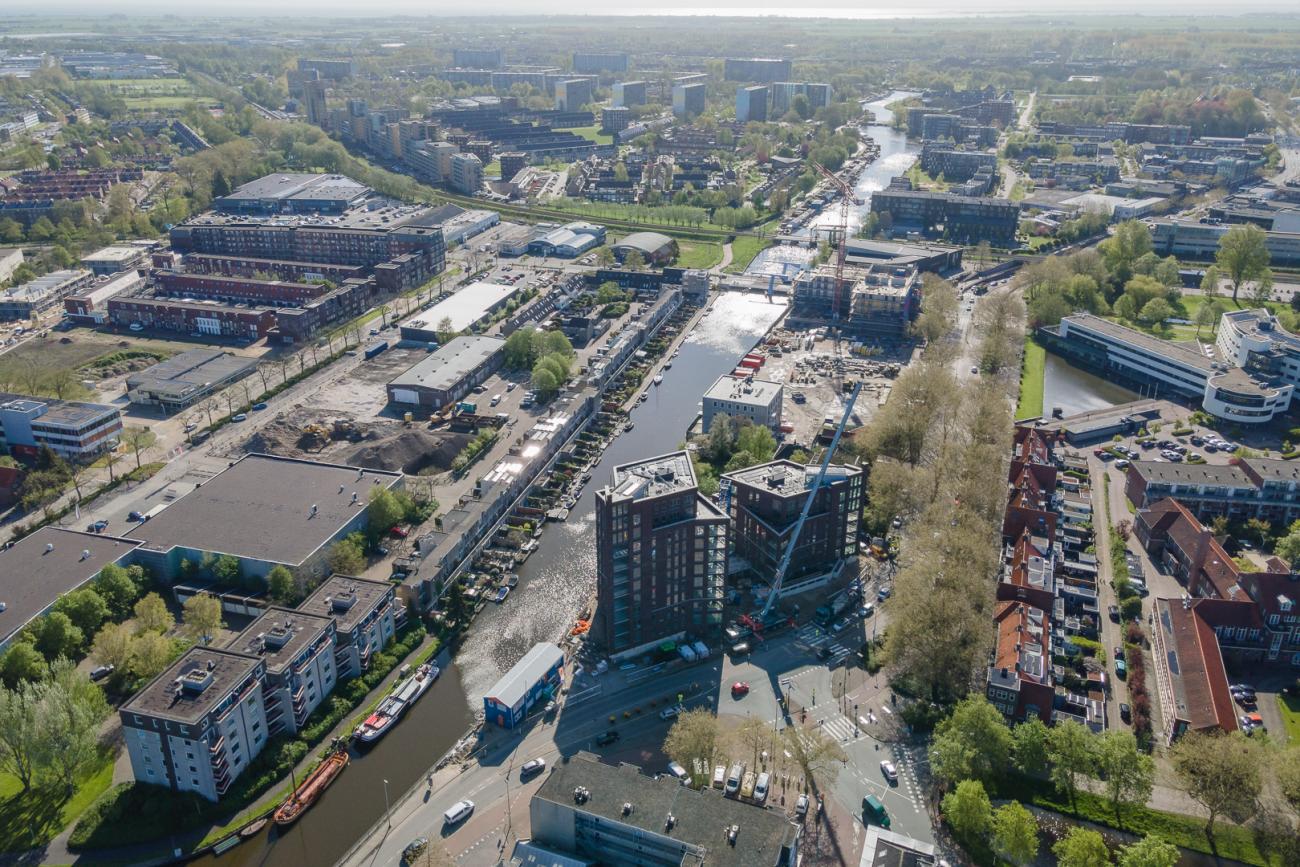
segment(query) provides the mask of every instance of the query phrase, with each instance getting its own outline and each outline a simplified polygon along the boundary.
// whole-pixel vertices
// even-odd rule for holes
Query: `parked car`
[[[1126,664],[1124,659],[1117,659],[1115,662],[1115,669],[1117,677],[1121,679],[1125,679],[1127,673]]]
[[[257,411],[262,411],[267,409],[268,404],[265,402],[258,402],[252,406],[252,410]]]
[[[429,845],[429,840],[424,837],[418,837],[410,842],[404,849],[402,855],[403,861],[409,864],[414,864],[419,857],[425,853]]]
[[[684,784],[689,782],[690,776],[684,767],[679,763],[675,761],[670,761],[668,768],[669,773]]]
[[[604,732],[595,739],[596,746],[606,746],[614,743],[619,740],[621,734],[617,731],[612,729]]]
[[[800,794],[795,805],[795,814],[801,819],[805,817],[808,811],[809,803],[809,798],[807,794]]]
[[[409,535],[409,530],[400,526],[394,526],[389,530],[390,535],[396,538],[406,539]]]
[[[87,532],[100,533],[107,529],[108,525],[108,521],[100,519],[92,523],[87,526]]]
[[[1117,660],[1125,660],[1125,654],[1124,650],[1122,646],[1117,645],[1114,649],[1114,658]]]
[[[92,682],[97,682],[106,678],[112,674],[115,670],[115,666],[111,664],[107,664],[94,667],[89,673],[89,677]]]
[[[734,698],[739,698],[748,694],[750,690],[750,686],[748,682],[735,682],[731,688],[731,693]]]
[[[135,522],[141,522],[145,519],[143,513],[135,510],[128,513],[128,521]]]
[[[1252,710],[1258,707],[1256,697],[1253,693],[1234,693],[1233,698],[1243,709]]]
[[[473,801],[466,799],[458,802],[448,809],[444,814],[444,821],[446,825],[453,825],[457,824],[470,816],[474,810],[475,806]]]
[[[890,760],[883,760],[880,764],[881,771],[886,780],[892,785],[897,784],[898,778],[898,773],[895,765]]]
[[[232,417],[231,421],[237,423],[246,421],[248,417],[246,413],[239,413]]]
[[[1108,614],[1111,621],[1116,623],[1120,622],[1120,610],[1118,606],[1113,604],[1108,607]]]
[[[878,601],[882,602],[886,600],[890,597],[892,591],[888,584],[880,588],[877,595]]]
[[[524,763],[520,769],[520,779],[525,779],[543,771],[546,766],[546,762],[544,758],[535,758]]]
[[[672,706],[662,710],[659,715],[662,720],[671,720],[676,718],[681,712],[681,706]]]
[[[874,612],[874,604],[870,602],[866,602],[859,608],[859,616],[865,619],[871,616]]]

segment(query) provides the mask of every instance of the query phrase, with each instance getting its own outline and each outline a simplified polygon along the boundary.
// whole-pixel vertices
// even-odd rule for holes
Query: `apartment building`
[[[457,67],[492,69],[504,65],[504,51],[500,48],[454,48],[453,53],[453,64]]]
[[[573,71],[581,73],[624,72],[628,70],[628,54],[620,52],[574,52],[572,58]]]
[[[780,383],[759,379],[724,374],[702,396],[702,432],[708,433],[716,416],[720,414],[726,414],[735,421],[747,421],[767,427],[776,435],[780,434],[783,400],[783,388]]]
[[[921,279],[914,264],[845,266],[843,282],[838,279],[834,265],[821,265],[801,273],[796,277],[792,290],[791,320],[810,324],[836,321],[851,334],[864,338],[899,338],[906,335],[909,325],[919,311]]]
[[[1005,199],[960,196],[944,193],[890,188],[872,194],[870,207],[872,213],[889,215],[895,228],[914,227],[926,233],[941,232],[948,237],[973,241],[987,240],[997,245],[1010,246],[1014,244],[1020,213],[1018,204]]]
[[[706,85],[702,83],[675,84],[672,89],[672,108],[674,116],[681,118],[692,118],[704,112],[706,104]]]
[[[593,83],[591,79],[583,78],[577,78],[558,82],[555,87],[555,109],[562,111],[577,111],[593,101]]]
[[[448,184],[451,189],[465,195],[474,195],[481,189],[484,178],[482,161],[472,153],[458,153],[450,156],[449,164],[450,168],[450,175],[448,179]]]
[[[329,618],[334,622],[334,659],[338,680],[355,678],[368,670],[374,653],[386,646],[395,635],[399,619],[404,619],[405,607],[397,600],[394,586],[391,582],[334,574],[321,583],[298,607],[297,611]]]
[[[597,575],[597,608],[592,633],[614,657],[633,654],[662,641],[686,636],[711,637],[721,628],[724,586],[728,562],[728,515],[699,493],[690,457],[683,451],[618,466],[614,470],[610,484],[596,493]]]
[[[760,58],[725,58],[724,63],[724,79],[728,81],[769,83],[791,80],[792,62],[788,59]]]
[[[333,689],[338,679],[334,656],[335,640],[335,625],[332,619],[272,605],[246,627],[226,648],[262,660],[265,675],[262,680],[263,710],[270,736],[297,733],[315,709]]]
[[[631,108],[648,103],[648,86],[646,81],[630,81],[616,82],[613,86],[613,106]]]
[[[769,94],[767,86],[757,85],[738,88],[736,92],[736,120],[741,123],[752,122],[766,122]]]
[[[932,177],[942,176],[946,181],[959,182],[968,180],[982,169],[997,170],[997,155],[991,152],[962,150],[949,147],[943,147],[928,141],[922,148],[920,160],[922,169]]]
[[[120,410],[114,406],[5,393],[0,393],[0,441],[12,453],[27,457],[35,457],[43,447],[48,447],[58,455],[76,461],[83,460],[116,446],[123,428]]]
[[[771,84],[772,114],[777,117],[783,115],[793,107],[795,97],[799,95],[806,96],[811,111],[830,106],[832,93],[831,86],[826,83],[817,83],[780,81]]]
[[[759,578],[770,583],[775,579],[776,570],[789,545],[820,467],[779,460],[724,474],[722,478],[722,505],[730,516],[735,559],[743,560]],[[787,572],[787,588],[805,578],[819,578],[838,572],[841,563],[857,554],[857,534],[865,501],[862,468],[850,465],[831,465],[809,512]]]
[[[65,298],[91,285],[94,280],[94,274],[86,269],[55,271],[22,284],[0,291],[0,320],[29,319],[43,314],[61,305]]]

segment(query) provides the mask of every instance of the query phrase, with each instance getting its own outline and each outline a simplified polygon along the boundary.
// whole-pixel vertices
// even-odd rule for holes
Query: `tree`
[[[547,396],[554,394],[560,388],[560,382],[551,369],[540,367],[533,370],[530,383],[532,389],[540,395]]]
[[[38,621],[35,630],[37,635],[36,648],[48,661],[53,661],[61,657],[72,658],[78,656],[85,642],[84,632],[72,623],[68,615],[60,611],[55,611]]]
[[[1139,750],[1136,738],[1130,730],[1117,730],[1106,731],[1098,740],[1095,752],[1097,768],[1103,780],[1106,793],[1111,802],[1119,827],[1123,827],[1121,810],[1123,806],[1145,804],[1150,798],[1154,780],[1154,763],[1152,758]]]
[[[1182,855],[1178,847],[1150,834],[1140,840],[1120,848],[1117,867],[1175,867]]]
[[[358,575],[364,570],[365,564],[364,552],[356,543],[348,539],[342,539],[331,547],[327,556],[328,565],[333,572],[346,575]]]
[[[395,494],[390,490],[382,486],[373,486],[369,494],[368,511],[368,525],[372,535],[377,536],[387,532],[397,525],[405,516],[405,510]]]
[[[506,340],[504,348],[504,358],[505,366],[512,369],[530,369],[537,357],[534,352],[532,339],[537,330],[529,325],[512,333]]]
[[[1038,826],[1032,814],[1016,800],[1000,807],[994,812],[992,822],[994,847],[1001,856],[1013,864],[1023,865],[1032,861],[1038,851]]]
[[[1082,779],[1093,775],[1096,765],[1092,736],[1084,725],[1070,720],[1056,724],[1049,732],[1048,743],[1048,757],[1051,764],[1050,778],[1060,792],[1069,796],[1072,810],[1076,809],[1075,801],[1079,784]]]
[[[736,438],[736,450],[748,452],[757,458],[757,462],[769,461],[776,452],[776,441],[770,429],[766,425],[752,424],[743,425],[738,431]]]
[[[240,579],[242,568],[239,558],[228,554],[223,554],[216,558],[211,567],[211,573],[216,580],[224,584],[229,585],[236,583]]]
[[[1123,286],[1133,274],[1133,267],[1137,260],[1152,250],[1151,234],[1146,225],[1136,220],[1128,220],[1115,226],[1112,236],[1101,242],[1098,247],[1105,262],[1115,285]]]
[[[958,317],[960,302],[956,289],[947,281],[926,273],[923,283],[921,312],[913,326],[913,331],[929,343],[933,343],[950,334],[956,326]]]
[[[679,714],[664,740],[664,752],[673,760],[677,762],[691,774],[693,783],[698,784],[710,776],[716,759],[722,755],[720,731],[717,718],[709,709],[699,708]]]
[[[13,641],[0,660],[0,676],[6,685],[12,688],[23,682],[41,680],[47,674],[47,663],[32,643],[19,639]]]
[[[112,618],[122,619],[129,615],[132,605],[138,596],[140,588],[131,578],[127,570],[115,564],[107,564],[100,572],[92,584],[93,588],[104,601]]]
[[[969,842],[981,839],[990,832],[992,821],[992,809],[990,800],[982,784],[976,780],[964,780],[958,784],[953,791],[944,796],[942,803],[942,812],[944,818],[958,836]]]
[[[1164,322],[1173,315],[1174,311],[1169,302],[1162,298],[1155,298],[1143,305],[1138,314],[1139,321],[1152,327],[1158,328],[1163,327]]]
[[[757,769],[760,761],[760,753],[771,744],[773,733],[764,719],[748,716],[743,720],[738,728],[733,732],[733,736],[743,755],[748,754],[748,761],[751,767]]]
[[[104,626],[95,636],[90,654],[92,659],[99,664],[112,666],[117,672],[126,672],[129,668],[136,640],[130,628],[124,624],[111,623]]]
[[[13,688],[0,688],[0,769],[18,779],[22,786],[22,793],[29,793],[37,770],[40,757],[41,727],[38,717],[39,692],[36,683],[26,681],[17,683]]]
[[[43,761],[63,784],[68,795],[74,791],[77,779],[99,756],[98,734],[99,727],[109,710],[101,689],[76,671],[75,666],[65,659],[51,666],[51,676],[41,687],[39,716],[42,732],[40,753]]]
[[[1048,743],[1049,731],[1046,725],[1037,717],[1033,717],[1014,727],[1012,731],[1016,767],[1023,773],[1030,776],[1038,776],[1045,772],[1048,762]]]
[[[149,593],[134,604],[133,608],[137,633],[149,632],[166,633],[174,626],[175,620],[162,597],[155,593]]]
[[[1237,304],[1240,288],[1249,281],[1272,286],[1272,273],[1269,267],[1270,256],[1267,246],[1267,235],[1258,225],[1247,223],[1232,227],[1220,238],[1219,249],[1216,254],[1216,264],[1232,286],[1232,301]]]
[[[183,620],[184,630],[188,637],[205,645],[209,643],[214,633],[223,627],[223,622],[221,602],[217,597],[207,593],[199,593],[187,599],[183,605]]]
[[[1102,835],[1096,831],[1079,827],[1074,827],[1052,847],[1052,852],[1056,855],[1058,867],[1107,867],[1110,863],[1110,852]]]
[[[1204,807],[1208,814],[1206,833],[1212,838],[1215,821],[1221,814],[1240,822],[1253,813],[1262,789],[1259,749],[1254,742],[1239,732],[1219,736],[1189,731],[1176,741],[1169,753],[1176,774],[1190,797]]]
[[[154,446],[157,441],[157,437],[152,430],[142,427],[126,427],[121,433],[121,440],[134,455],[137,469],[141,469],[142,461],[142,454]]]
[[[1199,286],[1201,293],[1208,298],[1218,297],[1220,289],[1220,283],[1222,279],[1222,272],[1218,265],[1210,265],[1205,271],[1200,282]]]
[[[155,677],[170,663],[174,653],[174,645],[172,640],[157,632],[147,632],[133,639],[129,661],[129,671],[138,677],[145,680]]]
[[[445,344],[455,337],[457,333],[454,327],[454,323],[450,316],[445,316],[436,324],[436,335],[440,344]]]
[[[1273,760],[1274,769],[1282,795],[1293,810],[1300,812],[1300,745],[1295,744],[1280,752]]]
[[[277,564],[267,575],[268,590],[272,598],[280,604],[287,604],[292,598],[294,592],[295,580],[292,572],[282,565]]]
[[[88,586],[65,594],[56,601],[53,610],[67,615],[73,624],[85,635],[93,635],[108,616],[108,606],[95,590]]]
[[[951,782],[969,779],[976,779],[987,785],[993,783],[1008,767],[1013,746],[1013,738],[1000,712],[982,695],[973,695],[959,702],[950,715],[936,726],[929,752],[932,767],[936,775]]]
[[[784,737],[785,749],[800,768],[810,784],[831,787],[846,756],[837,741],[827,736],[821,727],[805,731],[796,726],[788,726],[782,730]]]
[[[623,267],[628,270],[637,271],[644,270],[647,266],[646,260],[642,254],[636,250],[632,250],[625,255],[623,262]]]

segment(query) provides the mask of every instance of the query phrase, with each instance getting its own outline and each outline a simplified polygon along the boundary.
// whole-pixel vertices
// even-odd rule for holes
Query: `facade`
[[[387,645],[395,635],[397,627],[397,614],[402,605],[396,598],[394,585],[389,582],[335,574],[326,579],[298,607],[298,611],[331,619],[334,624],[334,661],[339,681],[359,676],[369,669],[373,655]]]
[[[483,182],[483,163],[478,157],[470,153],[457,153],[449,157],[450,174],[447,181],[451,189],[465,195],[474,195],[481,189]]]
[[[334,657],[335,625],[329,617],[318,616],[287,608],[272,606],[252,621],[246,629],[233,639],[227,649],[262,660],[265,675],[262,681],[263,708],[270,736],[297,733],[315,709],[333,689],[338,679]]]
[[[61,305],[65,298],[89,286],[94,281],[94,274],[88,269],[56,271],[0,292],[0,320],[28,319],[45,313]]]
[[[793,302],[790,316],[793,320],[809,323],[837,321],[848,333],[864,338],[899,339],[907,335],[910,324],[919,311],[921,278],[915,265],[885,265],[845,266],[843,283],[838,282],[834,265],[823,265],[801,272],[795,280],[792,291]]]
[[[1231,732],[1239,729],[1225,666],[1213,626],[1205,615],[1215,616],[1220,613],[1212,610],[1225,606],[1214,599],[1155,599],[1150,634],[1160,716],[1162,723],[1161,742],[1168,745],[1186,732]],[[1250,606],[1245,603],[1225,603],[1234,614],[1247,614]]]
[[[555,87],[555,109],[562,111],[577,111],[593,101],[593,82],[586,78],[577,78],[558,82]]]
[[[597,565],[597,609],[592,632],[610,654],[631,654],[662,641],[686,636],[711,637],[720,629],[727,562],[728,516],[699,493],[692,464],[686,452],[677,452],[619,466],[613,470],[611,484],[596,493]]]
[[[1128,469],[1125,490],[1130,501],[1139,509],[1145,509],[1167,497],[1174,497],[1200,521],[1208,521],[1221,514],[1236,522],[1256,518],[1271,521],[1274,526],[1287,526],[1300,517],[1300,472],[1291,461],[1250,457],[1233,459],[1228,465],[1195,464],[1134,461]]]
[[[255,341],[267,336],[276,325],[276,314],[274,309],[267,307],[259,309],[233,305],[215,304],[145,296],[130,296],[125,298],[116,297],[109,300],[106,307],[108,317],[116,326],[133,330],[156,330],[194,336],[218,337],[249,341]]]
[[[895,228],[916,227],[927,233],[939,232],[955,240],[988,241],[996,245],[1013,246],[1019,222],[1019,204],[1006,199],[959,196],[945,193],[899,189],[886,189],[872,194],[870,207],[873,214],[889,214]]]
[[[654,232],[637,232],[624,237],[611,246],[612,251],[619,262],[623,262],[630,253],[637,252],[649,266],[662,266],[669,263],[676,258],[678,250],[676,241],[669,236]]]
[[[82,258],[81,264],[97,276],[106,276],[124,271],[138,268],[145,263],[148,255],[148,249],[142,246],[128,245],[116,245],[103,248]]]
[[[498,68],[504,64],[504,51],[500,48],[454,48],[453,53],[453,66],[461,67],[487,69]]]
[[[0,393],[0,439],[9,451],[19,456],[34,457],[46,446],[60,456],[75,461],[84,460],[116,446],[123,428],[120,410],[115,406]]]
[[[706,85],[703,83],[675,84],[672,90],[672,108],[674,116],[681,118],[692,118],[704,112],[706,104]]]
[[[565,653],[555,644],[543,643],[536,645],[497,682],[483,697],[485,720],[506,729],[515,728],[527,718],[529,712],[538,702],[550,699],[562,687]]]
[[[797,867],[803,826],[791,820],[783,810],[764,809],[723,796],[722,792],[708,787],[702,790],[683,785],[671,775],[649,777],[633,764],[607,765],[593,755],[581,752],[555,765],[531,799],[529,807],[532,842],[569,858],[576,856],[588,863],[665,867],[696,865],[703,867]],[[548,853],[544,864],[562,863]],[[735,829],[734,838],[726,830]]]
[[[724,474],[723,504],[730,516],[735,558],[745,561],[759,578],[770,583],[785,552],[819,470],[817,465],[804,466],[788,461],[775,461]],[[862,468],[849,465],[831,465],[809,512],[786,576],[790,582],[836,572],[844,560],[854,557],[857,551],[857,529],[861,522],[865,498]]]
[[[792,62],[788,59],[752,58],[726,58],[724,62],[724,79],[728,81],[769,83],[781,81],[787,81],[791,79]]]
[[[303,112],[308,123],[317,126],[328,129],[331,125],[327,99],[327,81],[320,79],[304,81],[302,87],[302,94]]]
[[[183,352],[141,371],[128,375],[126,382],[128,399],[133,404],[158,406],[168,413],[178,412],[194,405],[255,371],[257,366],[256,359],[238,356],[216,350],[196,349]]]
[[[315,71],[320,78],[338,81],[351,77],[355,74],[355,63],[350,59],[318,59],[298,58],[297,67],[299,71]]]
[[[736,118],[738,122],[766,122],[768,101],[769,94],[766,86],[758,85],[738,88],[736,92]]]
[[[720,414],[726,414],[735,421],[746,420],[758,425],[768,427],[774,435],[779,435],[782,418],[783,388],[781,384],[761,379],[738,377],[725,373],[703,394],[701,431],[709,433],[714,418]]]
[[[617,133],[627,128],[631,122],[631,110],[624,107],[606,107],[601,109],[601,131],[608,133]]]
[[[499,338],[483,336],[460,336],[448,342],[388,383],[387,390],[389,402],[419,406],[437,410],[459,401],[500,367],[504,356],[505,341]]]
[[[98,279],[95,283],[80,291],[64,298],[63,303],[65,315],[70,319],[80,324],[101,325],[109,321],[106,307],[108,300],[123,294],[134,292],[144,287],[146,279],[138,270],[129,270]]]
[[[1153,248],[1158,255],[1173,255],[1181,258],[1209,261],[1214,259],[1219,249],[1220,238],[1233,227],[1225,224],[1204,224],[1193,221],[1170,219],[1161,219],[1154,222],[1152,234]],[[1265,243],[1270,255],[1270,262],[1275,265],[1300,265],[1300,232],[1266,231]]]
[[[1242,311],[1224,316],[1217,358],[1178,343],[1165,341],[1087,313],[1065,317],[1057,327],[1040,330],[1050,346],[1070,358],[1103,373],[1141,386],[1150,396],[1168,394],[1199,402],[1204,410],[1222,419],[1245,424],[1266,423],[1290,407],[1296,381],[1300,383],[1300,341],[1280,330],[1265,311]]]
[[[625,72],[628,68],[628,54],[619,52],[574,52],[572,59],[573,70],[580,73]]]
[[[451,157],[457,153],[457,147],[453,143],[442,141],[428,141],[419,143],[404,151],[403,158],[418,178],[432,184],[440,184],[449,182],[451,174]]]
[[[529,165],[529,158],[526,153],[514,151],[500,154],[498,158],[500,163],[502,180],[509,181]]]
[[[795,97],[799,95],[806,96],[811,111],[830,106],[832,91],[830,85],[825,83],[814,83],[781,81],[771,84],[772,114],[779,118],[793,107]]]
[[[613,84],[613,106],[618,107],[632,108],[648,102],[647,89],[647,82],[643,81],[624,81]]]

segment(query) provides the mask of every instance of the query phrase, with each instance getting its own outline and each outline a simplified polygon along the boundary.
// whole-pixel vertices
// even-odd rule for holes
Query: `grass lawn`
[[[1015,417],[1019,419],[1040,416],[1043,412],[1046,349],[1031,336],[1026,338],[1020,386],[1020,394]]]
[[[1277,699],[1279,710],[1283,720],[1289,744],[1294,745],[1300,745],[1300,697],[1278,695]]]
[[[682,239],[678,239],[679,254],[675,264],[679,267],[706,269],[714,267],[721,262],[723,254],[722,245],[715,242],[697,241]]]
[[[567,130],[574,134],[600,144],[613,144],[613,135],[601,133],[597,125],[591,126],[574,128]]]
[[[770,245],[771,241],[750,236],[737,236],[732,244],[732,251],[733,255],[732,262],[724,269],[726,273],[738,274],[743,273],[758,253]]]
[[[8,773],[0,774],[0,852],[16,852],[38,847],[47,843],[82,814],[90,804],[104,793],[111,785],[114,761],[113,751],[109,750],[102,758],[101,764],[92,769],[79,783],[71,798],[66,798],[62,785],[49,781],[41,782],[28,794],[22,795],[19,780]]]
[[[217,106],[216,102],[204,97],[194,96],[147,96],[143,97],[128,97],[123,100],[129,109],[140,109],[144,110],[155,109],[184,109],[194,102],[198,102],[201,106],[208,107]]]

